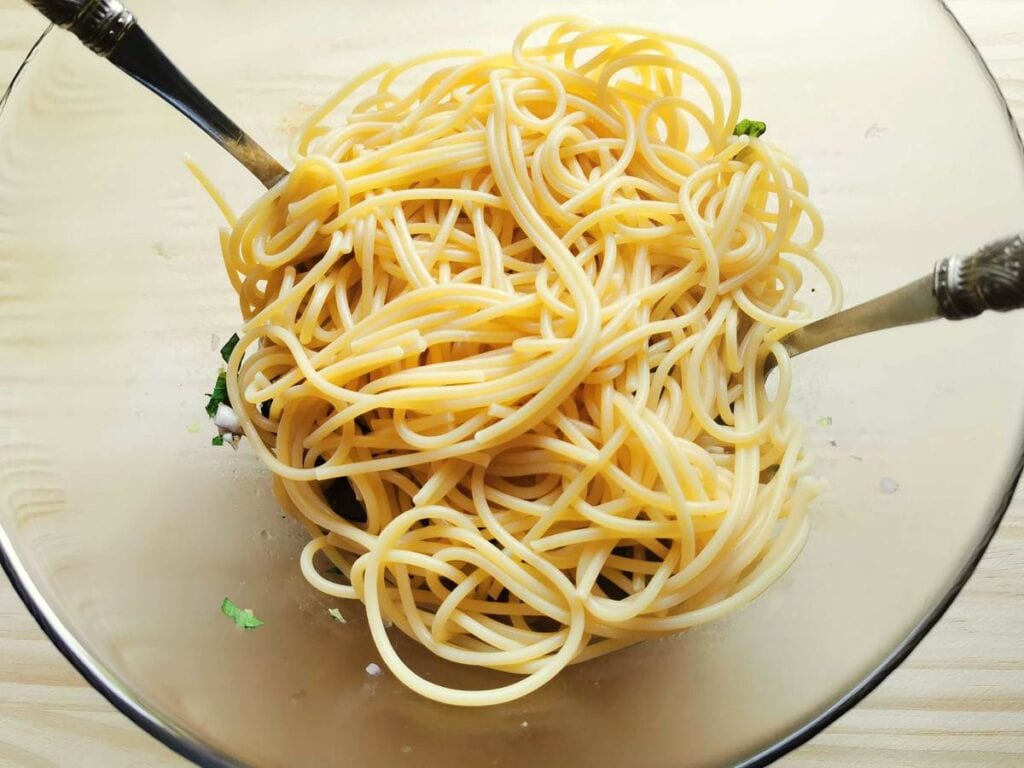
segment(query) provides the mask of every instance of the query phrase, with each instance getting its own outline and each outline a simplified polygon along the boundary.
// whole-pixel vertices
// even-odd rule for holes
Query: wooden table
[[[1020,491],[980,567],[958,601],[905,664],[863,702],[818,737],[777,764],[787,768],[855,766],[988,768],[1024,765],[1024,490]],[[0,765],[20,768],[185,766],[186,762],[135,727],[86,684],[43,635],[5,580],[0,579]],[[1008,98],[1020,126],[1024,120],[1024,0],[951,0],[950,5],[979,45]],[[20,0],[0,0],[0,81],[6,82],[45,23]]]

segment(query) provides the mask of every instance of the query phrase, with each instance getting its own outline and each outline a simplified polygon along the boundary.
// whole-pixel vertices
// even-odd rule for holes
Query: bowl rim
[[[52,643],[88,683],[121,713],[165,746],[202,768],[255,768],[201,741],[156,715],[84,647],[46,601],[19,558],[6,531],[0,522],[0,566],[28,611]],[[805,743],[829,726],[869,694],[905,660],[943,616],[970,579],[1004,518],[1024,470],[1024,432],[1022,428],[1021,444],[1015,464],[1011,467],[985,529],[961,566],[949,588],[886,657],[859,682],[815,716],[765,748],[736,764],[732,768],[763,768]],[[972,55],[1003,109],[1017,147],[1022,170],[1024,166],[1024,143],[1006,98],[981,52],[945,0],[931,0],[938,5]],[[0,117],[11,94],[40,47],[53,31],[54,25],[50,24],[29,48],[0,97]]]

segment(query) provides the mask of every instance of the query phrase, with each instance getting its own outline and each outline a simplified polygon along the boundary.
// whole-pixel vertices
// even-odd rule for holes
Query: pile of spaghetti
[[[820,486],[807,475],[800,428],[786,413],[791,371],[780,337],[809,320],[812,311],[796,297],[810,269],[825,277],[838,307],[840,286],[814,253],[823,229],[803,176],[791,159],[740,123],[738,80],[725,60],[697,41],[665,34],[562,17],[528,26],[504,55],[452,52],[369,69],[312,114],[292,144],[293,173],[239,216],[222,235],[224,259],[246,320],[228,366],[227,388],[244,431],[275,476],[279,500],[313,535],[300,564],[311,584],[329,595],[363,601],[374,640],[389,671],[422,695],[454,705],[493,705],[536,690],[568,664],[726,616],[752,600],[784,572],[806,539],[808,506]],[[388,623],[445,659],[522,675],[488,690],[459,690],[424,679],[398,658]],[[777,386],[766,392],[762,371],[769,357],[778,364]],[[337,489],[350,486],[359,502],[339,509]]]

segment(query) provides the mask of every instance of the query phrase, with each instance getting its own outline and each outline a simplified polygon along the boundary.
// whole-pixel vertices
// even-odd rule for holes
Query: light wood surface
[[[904,665],[861,704],[805,746],[777,763],[785,768],[809,768],[813,766],[989,768],[1024,765],[1024,492],[1020,492],[976,574],[954,606]],[[0,578],[0,766],[102,768],[184,766],[186,762],[140,731],[87,685],[41,633],[6,581]],[[983,52],[1021,125],[1024,120],[1024,0],[952,0],[949,4]],[[20,0],[0,0],[0,82],[6,82],[45,23]]]

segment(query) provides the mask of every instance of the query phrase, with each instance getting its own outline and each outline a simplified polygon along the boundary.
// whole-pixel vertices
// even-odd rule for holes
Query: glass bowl
[[[366,664],[379,661],[359,611],[349,604],[345,626],[327,616],[333,602],[306,585],[296,561],[305,534],[277,510],[268,476],[249,450],[212,449],[203,405],[221,344],[237,323],[235,300],[216,253],[217,210],[181,164],[192,153],[240,209],[260,191],[256,182],[183,118],[60,31],[43,39],[10,94],[0,119],[0,535],[4,568],[44,629],[89,681],[144,729],[195,762],[210,766],[400,765],[675,766],[763,765],[811,736],[860,699],[907,655],[949,604],[981,555],[1007,504],[1024,455],[1024,326],[1019,315],[989,316],[958,324],[942,322],[847,341],[797,360],[792,407],[808,426],[810,448],[832,489],[815,503],[810,542],[785,577],[751,606],[727,620],[572,667],[538,693],[505,706],[465,711],[422,700],[389,675],[367,676]],[[685,32],[721,50],[740,71],[747,115],[768,121],[772,138],[800,160],[828,226],[822,253],[836,265],[853,303],[925,274],[942,255],[967,251],[1020,226],[1024,209],[1024,162],[1005,104],[966,37],[939,2],[870,0],[858,3],[698,1],[688,3],[530,0],[484,6],[455,0],[339,4],[333,0],[268,3],[139,0],[131,5],[148,30],[207,93],[279,157],[301,118],[346,77],[374,62],[445,47],[506,48],[522,24],[552,10]],[[398,647],[420,671],[471,687],[496,682],[494,673],[449,668],[401,640]],[[246,634],[220,614],[222,597],[255,609],[266,625]]]

